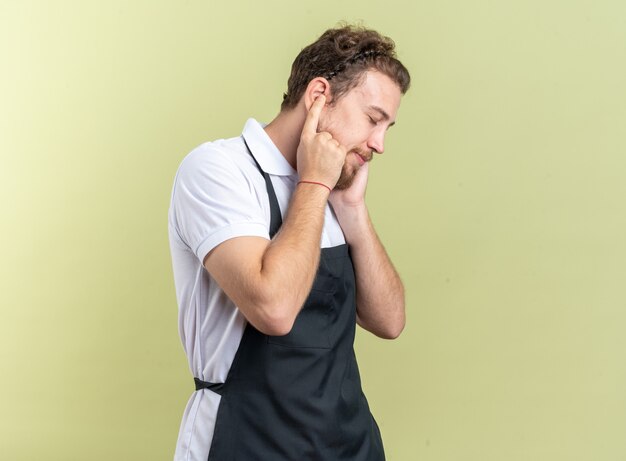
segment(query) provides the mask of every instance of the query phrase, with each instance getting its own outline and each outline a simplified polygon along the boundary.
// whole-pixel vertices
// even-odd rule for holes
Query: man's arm
[[[357,321],[363,328],[382,338],[393,339],[399,336],[405,325],[405,304],[403,284],[375,231],[364,200],[365,187],[367,182],[368,163],[359,170],[351,188],[344,191],[333,191],[330,200],[351,250],[355,270],[357,293]]]
[[[310,292],[319,262],[320,251],[319,244],[324,221],[324,213],[329,193],[327,189],[315,184],[299,184],[294,193],[286,216],[280,230],[271,242],[259,237],[239,237],[225,241],[212,250],[205,259],[204,265],[226,294],[236,304],[248,321],[263,333],[276,336],[287,334],[291,329],[297,315]],[[329,133],[316,133],[320,114],[325,102],[325,96],[319,96],[312,105],[303,128],[298,154],[298,170],[302,179],[311,180],[334,186],[338,178],[346,155],[345,148],[339,146]]]
[[[238,237],[226,241],[216,247],[205,260],[205,267],[228,296],[236,304],[248,321],[263,333],[276,336],[287,334],[291,329],[295,318],[309,293],[319,262],[319,242],[324,220],[324,210],[329,192],[321,187],[310,187],[301,184],[296,189],[285,220],[279,232],[271,242],[259,237]]]

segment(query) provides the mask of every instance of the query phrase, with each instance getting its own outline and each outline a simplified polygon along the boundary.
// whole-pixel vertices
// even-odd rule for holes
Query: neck
[[[297,170],[297,150],[306,114],[299,104],[296,108],[289,110],[280,112],[265,128],[266,133],[291,166]]]

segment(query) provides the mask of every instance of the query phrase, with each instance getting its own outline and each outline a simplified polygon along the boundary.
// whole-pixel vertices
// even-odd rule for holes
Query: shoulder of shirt
[[[235,138],[221,139],[204,143],[196,147],[183,158],[178,168],[176,175],[177,181],[183,178],[188,178],[202,176],[210,176],[214,174],[223,174],[229,172],[235,174],[239,173],[247,175],[246,171],[255,172],[255,167],[252,159],[248,154],[240,136]]]
[[[221,163],[225,161],[235,162],[234,156],[241,154],[243,144],[240,137],[223,139],[203,143],[196,147],[184,157],[180,164],[179,169],[214,163]]]

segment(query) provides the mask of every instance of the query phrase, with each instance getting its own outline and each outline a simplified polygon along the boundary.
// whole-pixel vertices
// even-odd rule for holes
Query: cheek
[[[327,131],[332,134],[335,139],[347,148],[352,148],[362,143],[366,136],[366,129],[361,122],[362,114],[359,113],[347,112],[338,113],[334,111],[328,111],[325,117],[321,118],[318,127],[318,131]]]
[[[336,132],[339,125],[336,121],[333,113],[329,111],[325,114],[321,116],[318,125],[318,132],[322,131],[331,133],[335,137],[334,133]]]

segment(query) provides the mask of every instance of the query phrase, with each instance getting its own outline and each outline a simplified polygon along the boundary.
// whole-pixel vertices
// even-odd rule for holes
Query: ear
[[[304,101],[307,112],[311,107],[314,101],[322,94],[326,96],[326,105],[330,102],[331,97],[330,90],[330,85],[327,79],[320,77],[316,77],[309,82],[305,91],[304,96]]]

